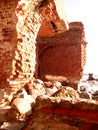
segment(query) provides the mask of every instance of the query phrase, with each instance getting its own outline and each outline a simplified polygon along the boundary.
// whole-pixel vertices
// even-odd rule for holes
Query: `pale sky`
[[[87,45],[87,57],[86,64],[85,68],[84,73],[93,73],[98,75],[98,63],[97,59],[98,53],[98,13],[97,15],[98,11],[98,0],[64,0],[65,6],[65,10],[67,14],[67,16],[68,22],[79,21],[81,21],[84,25],[85,30],[85,34],[86,40],[88,44]]]

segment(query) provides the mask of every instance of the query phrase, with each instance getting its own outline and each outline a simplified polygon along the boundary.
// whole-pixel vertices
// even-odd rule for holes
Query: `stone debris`
[[[67,99],[67,100],[63,98],[62,100],[62,98],[59,91],[58,97],[61,97],[61,98],[60,102],[58,102],[58,98],[57,99],[55,94],[55,97],[39,97],[37,98],[35,110],[30,119],[27,123],[23,129],[24,130],[33,130],[31,129],[38,130],[48,129],[51,130],[59,130],[63,129],[70,130],[80,130],[81,127],[83,123],[82,121],[84,121],[83,118],[87,117],[84,115],[88,115],[88,118],[93,118],[91,113],[91,115],[88,114],[90,112],[87,110],[91,110],[95,112],[98,108],[98,102],[96,105],[94,102],[94,104],[88,100],[82,101],[84,100],[75,102],[75,104],[71,102],[71,101]],[[82,116],[82,120],[79,119],[75,117],[75,113],[79,118],[80,115],[80,117]],[[71,112],[74,117],[74,118],[70,116],[70,114]],[[97,119],[97,117],[94,116],[94,119]],[[64,114],[69,116],[67,117],[68,116],[63,116],[65,115]],[[88,113],[86,113],[86,109],[87,111]],[[66,95],[63,95],[64,96],[66,97]],[[57,113],[58,115],[55,114]],[[62,93],[64,94],[64,92]],[[93,108],[92,106],[93,105]],[[81,113],[82,111],[82,114]],[[60,114],[62,115],[59,115]]]
[[[38,107],[37,107],[40,102],[43,102],[43,105],[49,104],[49,103],[55,106],[63,100],[63,105],[65,101],[71,105],[77,102],[79,97],[77,91],[73,89],[77,89],[77,81],[68,81],[65,76],[61,82],[62,77],[54,77],[54,81],[49,79],[50,83],[46,83],[38,79],[31,79],[37,77],[43,76],[41,70],[45,69],[49,72],[47,67],[50,68],[49,61],[48,64],[40,69],[41,61],[44,62],[39,58],[42,58],[42,53],[37,52],[37,42],[39,45],[38,49],[43,49],[48,46],[44,46],[44,48],[40,48],[41,43],[35,40],[39,38],[43,37],[43,39],[47,41],[46,43],[42,40],[42,44],[53,45],[48,48],[55,50],[56,54],[48,52],[53,55],[49,57],[50,61],[53,56],[53,61],[56,61],[56,69],[55,66],[55,62],[51,64],[51,69],[53,64],[54,68],[54,72],[56,72],[56,75],[72,76],[80,79],[83,68],[85,64],[86,58],[85,59],[86,45],[85,36],[83,24],[80,22],[74,22],[69,24],[67,20],[66,14],[64,13],[64,9],[63,4],[60,4],[61,1],[47,0],[20,0],[16,1],[12,0],[6,1],[8,0],[2,0],[0,3],[0,21],[1,19],[0,33],[0,88],[5,88],[0,90],[0,129],[3,130],[31,130],[29,129],[36,130],[59,130],[63,129],[74,130],[78,130],[78,126],[76,124],[80,123],[75,120],[76,123],[69,124],[66,121],[59,117],[54,115],[48,117],[48,115],[37,112]],[[48,59],[49,58],[45,57],[45,64]],[[37,76],[37,71],[40,73]],[[38,98],[42,100],[40,100],[38,103]],[[34,115],[33,120],[32,115]],[[43,100],[40,98],[43,97]],[[29,120],[32,120],[30,123]],[[30,124],[30,127],[27,126]],[[46,98],[48,100],[44,100]]]
[[[45,89],[46,93],[46,95],[50,96],[56,92],[60,89],[62,88],[62,84],[60,82],[56,81],[52,82],[54,81],[47,81],[49,82],[44,82]]]
[[[53,107],[60,105],[60,107],[64,107],[74,109],[72,108],[85,109],[89,109],[96,110],[98,105],[95,103],[97,103],[97,99],[98,91],[96,90],[98,83],[97,85],[97,80],[89,81],[86,79],[84,82],[83,78],[81,81],[73,80],[75,79],[64,81],[56,81],[52,80],[48,81],[43,81],[39,79],[33,79],[28,82],[24,84],[24,86],[20,88],[15,92],[14,92],[9,89],[1,90],[1,94],[0,115],[1,116],[0,123],[1,121],[0,129],[11,130],[13,130],[14,125],[17,126],[15,129],[20,130],[29,130],[27,129],[41,130],[46,129],[61,130],[61,128],[65,128],[69,130],[78,130],[79,126],[75,125],[74,123],[78,122],[78,123],[82,122],[80,121],[75,120],[72,124],[69,118],[68,119],[58,118],[58,116],[47,115],[38,111],[42,108],[46,106],[55,106]],[[55,124],[54,126],[50,123],[54,122],[54,121],[61,125],[59,125]],[[89,104],[93,104],[94,108],[93,106]],[[62,122],[63,119],[65,123]],[[48,109],[44,111],[48,111]],[[58,129],[55,128],[58,127]],[[90,99],[95,99],[93,100]],[[8,108],[6,107],[9,106]]]
[[[71,102],[74,103],[80,100],[78,92],[74,89],[68,86],[63,87],[61,90],[59,90],[52,95],[54,97],[58,97],[63,100],[73,101]]]
[[[34,80],[29,82],[24,85],[24,87],[26,91],[28,94],[28,95],[32,95],[32,97],[35,101],[38,95],[39,96],[40,96],[46,93],[45,90],[43,81],[42,81],[38,79],[34,79]]]
[[[93,74],[88,74],[85,79],[84,76],[79,82],[78,87],[78,91],[80,95],[81,98],[95,99],[97,100],[98,98],[98,82],[97,78],[95,78],[94,79]]]
[[[13,109],[14,107],[20,114],[25,115],[30,115],[32,111],[31,104],[30,105],[29,100],[27,100],[24,98],[16,98],[12,101],[11,105]]]

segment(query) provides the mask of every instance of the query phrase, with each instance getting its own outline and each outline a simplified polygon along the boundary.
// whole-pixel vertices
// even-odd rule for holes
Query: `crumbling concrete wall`
[[[37,39],[39,47],[39,77],[43,79],[45,79],[46,74],[47,75],[51,75],[64,76],[69,78],[73,78],[80,79],[82,75],[84,64],[85,66],[86,58],[86,45],[84,29],[83,24],[80,22],[72,22],[74,23],[70,23],[69,30],[66,31],[62,33],[56,35],[52,37],[45,37],[39,38]]]

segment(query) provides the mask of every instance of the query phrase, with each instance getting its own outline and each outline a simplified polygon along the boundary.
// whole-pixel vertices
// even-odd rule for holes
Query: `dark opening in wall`
[[[57,32],[57,27],[55,23],[51,21],[52,28],[56,31],[54,32]]]
[[[39,5],[39,7],[42,7],[46,5],[47,3],[48,5],[48,0],[42,0]]]

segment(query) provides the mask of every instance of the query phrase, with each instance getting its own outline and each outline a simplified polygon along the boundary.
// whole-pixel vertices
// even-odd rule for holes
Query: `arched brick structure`
[[[61,16],[62,13],[58,10],[60,7],[58,1],[50,0],[8,0],[10,1],[5,0],[1,0],[0,5],[0,33],[1,31],[0,41],[0,87],[7,87],[7,79],[11,84],[14,83],[10,81],[15,81],[14,84],[18,83],[19,81],[19,84],[34,76],[36,63],[36,37],[42,22],[44,23],[50,21],[54,21],[58,22],[59,20],[63,21],[63,25],[66,26],[62,29],[65,30],[68,28],[68,24],[65,15]]]
[[[82,76],[83,69],[86,62],[86,42],[85,38],[84,27],[82,23],[80,22],[73,22],[69,24],[69,28],[68,30],[55,35],[56,36],[46,37],[47,36],[43,37],[37,39],[39,47],[39,78],[44,79],[42,80],[47,80],[47,78],[44,78],[48,75],[59,76],[63,76],[68,78],[70,79],[74,79],[79,80]]]

